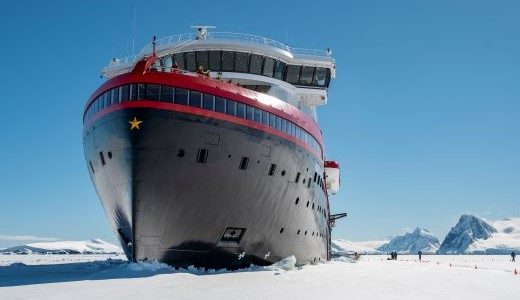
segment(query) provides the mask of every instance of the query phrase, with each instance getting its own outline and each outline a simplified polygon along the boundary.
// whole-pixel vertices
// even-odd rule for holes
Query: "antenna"
[[[199,40],[205,40],[209,34],[209,30],[207,29],[213,29],[217,28],[215,26],[201,25],[194,25],[190,28],[196,29],[197,34],[196,39]]]
[[[156,55],[156,37],[154,34],[152,41],[152,56],[155,57]]]

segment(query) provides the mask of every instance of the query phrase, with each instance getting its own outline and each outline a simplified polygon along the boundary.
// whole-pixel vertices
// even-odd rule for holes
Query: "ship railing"
[[[225,41],[245,43],[266,46],[276,48],[294,54],[310,57],[330,59],[331,51],[329,50],[323,50],[300,48],[291,47],[275,40],[265,37],[247,34],[228,32],[210,32],[206,37],[199,40],[208,41]],[[184,34],[174,35],[157,39],[155,43],[157,51],[168,50],[174,45],[177,50],[179,46],[183,46],[189,43],[198,41],[197,34],[193,33],[186,33]],[[143,47],[139,53],[125,57],[113,59],[106,68],[108,68],[132,63],[146,55],[152,52],[153,44],[149,43]]]

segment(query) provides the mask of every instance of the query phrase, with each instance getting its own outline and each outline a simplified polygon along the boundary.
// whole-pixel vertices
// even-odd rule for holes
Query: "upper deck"
[[[182,69],[193,71],[200,65],[212,71],[248,73],[272,77],[298,86],[310,86],[327,88],[331,78],[335,77],[335,63],[330,50],[319,50],[290,47],[282,43],[269,38],[246,34],[223,32],[210,32],[204,27],[199,27],[196,33],[188,33],[161,38],[155,42],[156,56],[163,58],[160,62],[163,67],[170,67],[175,64]],[[138,60],[152,54],[154,44],[150,43],[143,47],[138,54],[112,60],[102,71],[102,75],[108,78],[130,71]],[[217,58],[215,51],[220,51]],[[248,55],[239,57],[242,53]],[[174,54],[183,54],[183,57]]]

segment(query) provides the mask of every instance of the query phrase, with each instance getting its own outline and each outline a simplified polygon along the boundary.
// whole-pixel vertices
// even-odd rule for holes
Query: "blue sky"
[[[520,17],[520,1],[363,1],[307,3],[300,1],[234,1],[184,2],[162,1],[147,2],[117,1],[10,1],[2,4],[3,16],[0,20],[2,66],[0,70],[2,89],[0,116],[2,132],[0,155],[0,247],[33,238],[83,239],[95,237],[113,241],[113,237],[88,175],[83,155],[81,114],[86,98],[103,82],[98,71],[114,56],[125,56],[131,51],[132,11],[136,8],[136,50],[153,37],[188,32],[193,24],[214,24],[219,31],[233,31],[267,36],[295,46],[325,49],[331,47],[337,62],[337,77],[331,86],[328,105],[319,110],[319,120],[325,135],[327,155],[342,164],[342,191],[331,199],[334,212],[349,212],[349,217],[339,222],[333,235],[359,240],[395,235],[415,226],[426,227],[442,239],[461,213],[471,213],[491,219],[520,215]]]

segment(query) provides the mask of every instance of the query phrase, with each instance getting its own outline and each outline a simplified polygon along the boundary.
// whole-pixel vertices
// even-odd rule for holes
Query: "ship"
[[[314,50],[295,48],[265,37],[239,33],[217,32],[210,26],[196,26],[193,32],[151,40],[138,54],[111,60],[100,72],[106,80],[92,93],[85,106],[83,116],[83,141],[86,164],[92,181],[105,213],[129,261],[160,261],[176,267],[228,268],[233,269],[255,265],[268,265],[294,255],[297,265],[329,261],[331,254],[331,229],[336,218],[343,216],[331,214],[329,196],[339,190],[339,163],[325,159],[322,133],[317,122],[317,107],[327,104],[327,92],[331,81],[335,76],[335,61],[330,50]]]

